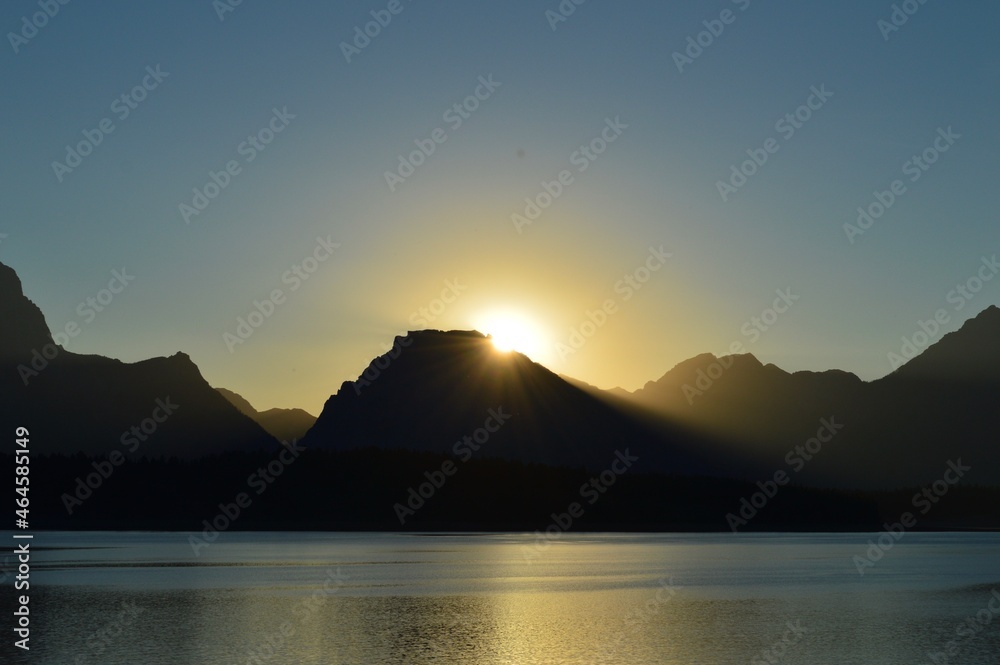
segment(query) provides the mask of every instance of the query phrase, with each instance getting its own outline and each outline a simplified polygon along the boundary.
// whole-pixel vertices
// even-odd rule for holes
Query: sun
[[[491,337],[494,347],[501,352],[519,352],[537,361],[544,359],[547,352],[546,336],[538,325],[529,318],[517,312],[509,311],[499,311],[486,314],[479,318],[476,325],[477,329]]]

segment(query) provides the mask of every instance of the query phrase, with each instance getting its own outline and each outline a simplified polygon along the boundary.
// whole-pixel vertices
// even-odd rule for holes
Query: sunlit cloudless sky
[[[68,3],[15,52],[9,34],[0,50],[3,206],[0,260],[15,268],[54,331],[75,320],[81,329],[66,348],[133,361],[185,351],[211,383],[240,392],[259,408],[300,406],[315,413],[343,381],[356,378],[398,333],[420,328],[469,329],[506,317],[529,322],[530,356],[554,370],[605,387],[636,388],[698,352],[727,353],[732,343],[789,371],[841,368],[874,380],[892,370],[887,357],[942,307],[950,314],[942,334],[1000,299],[1000,279],[990,281],[960,310],[946,298],[1000,248],[994,198],[1000,137],[995,118],[1000,65],[995,29],[1000,9],[991,3],[925,3],[886,39],[877,22],[893,20],[891,2],[585,2],[552,28],[559,2],[408,2],[348,63],[342,47],[389,2],[243,2],[220,18],[215,4],[207,1]],[[880,219],[850,242],[844,227],[898,178],[906,187]],[[61,182],[51,166],[109,117],[115,128]],[[241,170],[188,224],[179,209],[232,159]],[[392,192],[384,177],[439,128],[447,138]],[[778,147],[738,190],[722,197],[717,187],[771,137]],[[573,179],[532,223],[517,228],[512,219],[566,169]],[[286,297],[242,344],[223,340],[276,288]],[[90,321],[77,310],[123,268],[135,279]],[[122,120],[112,103],[147,77],[147,66],[169,74]],[[958,137],[915,182],[903,167],[950,128]],[[340,245],[298,288],[282,276],[314,254],[318,237]],[[670,256],[627,301],[618,283],[662,247]],[[815,87],[832,93],[790,137],[775,122],[807,102]],[[268,125],[277,108],[287,126],[249,162],[239,145]],[[19,34],[39,4],[18,0],[0,9],[2,32]],[[799,298],[757,336],[744,327],[773,304],[779,289]],[[571,354],[559,349],[610,298],[617,307]],[[479,77],[499,83],[459,125],[445,112],[483,87]],[[579,152],[610,124],[619,125],[614,141],[581,172]],[[721,26],[696,56],[679,70],[676,58],[698,34]],[[443,308],[434,301],[457,282],[459,287]]]

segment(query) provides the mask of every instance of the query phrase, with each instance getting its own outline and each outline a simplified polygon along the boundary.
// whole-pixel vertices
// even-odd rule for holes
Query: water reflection
[[[437,665],[741,663],[770,658],[789,663],[923,663],[953,639],[960,622],[986,608],[1000,582],[1000,539],[990,536],[915,537],[900,546],[893,560],[880,562],[882,574],[859,578],[849,559],[863,538],[857,536],[775,537],[736,540],[713,536],[583,537],[558,544],[530,567],[517,554],[527,536],[417,538],[405,536],[281,536],[280,548],[272,535],[233,535],[235,541],[194,566],[165,534],[136,541],[120,535],[119,549],[41,551],[32,589],[32,651],[3,662],[22,663],[180,664],[323,663]],[[993,663],[1000,650],[1000,604],[997,617],[959,645],[961,663]],[[67,534],[63,545],[82,545],[79,535]],[[4,593],[5,616],[12,594]]]

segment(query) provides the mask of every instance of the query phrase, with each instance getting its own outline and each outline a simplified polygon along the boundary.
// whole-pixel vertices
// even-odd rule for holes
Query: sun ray
[[[479,318],[476,326],[480,331],[490,336],[494,347],[501,352],[517,351],[537,361],[541,361],[546,358],[548,350],[546,336],[534,321],[520,313],[515,311],[503,310],[488,313]]]

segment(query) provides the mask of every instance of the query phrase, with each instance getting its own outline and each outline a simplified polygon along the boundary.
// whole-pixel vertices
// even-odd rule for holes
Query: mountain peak
[[[498,351],[487,336],[477,331],[433,331],[411,331],[404,337],[397,337],[391,350],[372,361],[356,381],[345,382],[329,400],[304,442],[305,447],[347,450],[372,446],[456,455],[460,458],[506,458],[523,462],[602,469],[614,457],[616,447],[650,445],[643,452],[643,463],[668,465],[675,469],[691,462],[691,455],[677,451],[671,456],[671,446],[643,424],[630,419],[611,406],[520,353]]]
[[[673,390],[682,385],[695,382],[702,374],[708,375],[712,378],[719,378],[724,374],[732,372],[741,373],[755,373],[761,370],[776,370],[783,373],[780,369],[773,365],[763,365],[760,360],[750,353],[725,355],[720,357],[710,353],[702,353],[677,364],[656,381],[649,381],[637,393],[667,389]]]
[[[129,448],[129,453],[162,457],[196,457],[223,451],[269,449],[278,443],[250,419],[240,414],[205,382],[200,370],[187,353],[177,353],[131,363],[96,355],[61,350],[54,357],[46,346],[54,343],[41,310],[24,295],[20,279],[12,268],[0,263],[0,390],[6,398],[0,401],[0,420],[34,422],[31,433],[45,443],[44,451],[105,455],[116,447],[130,426],[156,418],[156,435],[135,440],[139,445]],[[32,358],[33,351],[44,355],[45,365]]]
[[[995,381],[1000,373],[1000,308],[991,304],[974,317],[969,319],[957,330],[946,334],[900,367],[885,378],[926,378]]]
[[[302,439],[315,422],[316,418],[304,410],[296,408],[289,409],[275,408],[259,411],[247,400],[242,395],[220,387],[214,389],[242,413],[256,422],[279,441],[288,442]]]
[[[21,282],[15,270],[6,264],[0,263],[0,319],[6,324],[0,327],[0,357],[6,360],[22,361],[29,357],[33,350],[41,351],[44,346],[54,343],[49,329],[41,311],[24,293]]]
[[[971,320],[985,322],[995,325],[1000,325],[1000,308],[996,305],[990,305]]]
[[[524,355],[515,351],[504,353],[497,351],[490,341],[490,337],[476,330],[456,330],[446,331],[434,329],[408,331],[405,336],[396,336],[391,347],[384,353],[374,358],[356,380],[343,382],[336,396],[351,398],[370,386],[378,393],[383,389],[376,382],[385,372],[398,372],[398,366],[410,367],[415,359],[431,368],[460,359],[465,365],[496,369],[500,367],[510,368],[526,363],[535,364]]]

